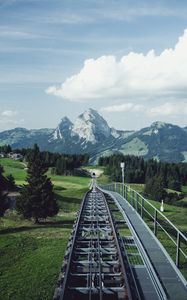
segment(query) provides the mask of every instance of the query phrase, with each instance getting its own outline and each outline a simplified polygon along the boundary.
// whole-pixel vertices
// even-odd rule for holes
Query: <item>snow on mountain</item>
[[[164,127],[169,125],[169,124],[159,121],[155,121],[157,122],[153,122],[151,125],[151,128],[160,129]]]
[[[46,129],[48,128],[30,130],[23,128],[17,128],[0,133],[0,145],[10,144],[14,150],[14,148],[27,148],[31,147],[36,143],[38,144],[41,150],[47,150],[52,152],[67,153],[71,154],[78,153],[90,153],[91,162],[96,162],[99,156],[108,155],[114,153],[122,153],[125,155],[136,155],[141,156],[147,159],[151,158],[155,158],[166,161],[187,161],[187,127],[183,128],[176,125],[159,122],[155,122],[149,126],[138,131],[133,131],[117,130],[114,128],[110,128],[107,123],[99,113],[91,108],[79,116],[76,120],[74,124],[66,117],[63,118],[56,129]]]
[[[91,142],[93,144],[97,143],[100,139],[109,137],[111,134],[111,130],[107,123],[103,118],[103,117],[98,114],[98,112],[92,109],[89,109],[79,116],[78,116],[72,129],[72,136],[76,134],[77,135],[81,138],[85,139],[87,142]]]
[[[119,138],[120,136],[120,132],[114,128],[111,128],[111,135],[115,138]]]
[[[54,131],[50,140],[50,141],[53,140],[57,140],[61,139],[60,140],[64,139],[66,135],[70,133],[72,128],[73,124],[67,117],[63,117],[61,121],[57,127]]]

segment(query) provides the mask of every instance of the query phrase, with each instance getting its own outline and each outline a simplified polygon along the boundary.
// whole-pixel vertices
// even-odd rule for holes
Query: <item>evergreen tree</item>
[[[9,207],[7,199],[7,194],[2,191],[0,187],[0,217],[1,217],[3,216],[5,212]]]
[[[7,177],[7,184],[8,190],[14,190],[15,188],[15,180],[13,176],[11,175],[13,174],[9,174]]]
[[[2,153],[7,154],[13,151],[12,150],[12,149],[10,145],[5,145],[0,147],[0,152],[4,152]]]
[[[163,185],[163,179],[160,177],[154,176],[156,177],[153,177],[147,178],[145,185],[144,192],[153,199],[157,201],[160,201],[165,198],[166,194],[166,192]]]
[[[4,170],[2,166],[0,164],[0,216],[1,218],[4,214],[6,210],[6,208],[7,210],[9,206],[8,204],[7,197],[6,199],[7,194],[5,190],[6,188],[6,180],[4,176],[3,175]]]
[[[58,211],[58,206],[54,196],[53,190],[53,186],[50,180],[46,175],[47,169],[45,162],[43,159],[38,146],[34,144],[34,148],[30,151],[29,155],[28,166],[28,173],[27,180],[28,184],[23,187],[20,194],[21,194],[17,201],[17,210],[26,218],[34,218],[36,224],[38,223],[40,218],[45,218],[49,216],[54,216]]]

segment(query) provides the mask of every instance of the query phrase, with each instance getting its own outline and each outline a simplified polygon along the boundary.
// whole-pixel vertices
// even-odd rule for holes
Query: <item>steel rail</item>
[[[120,211],[126,221],[128,225],[128,226],[133,234],[135,241],[136,239],[136,244],[141,254],[150,276],[151,277],[154,284],[157,292],[160,298],[160,299],[164,300],[168,299],[167,298],[166,294],[160,282],[157,277],[156,273],[153,267],[150,262],[146,252],[136,232],[131,224],[131,223],[128,217],[124,212],[122,208],[111,193],[109,193],[112,199],[113,199]]]
[[[63,300],[64,295],[65,291],[65,288],[67,280],[67,274],[69,273],[71,260],[72,260],[72,256],[75,245],[75,241],[77,233],[80,220],[83,209],[83,208],[85,201],[86,198],[89,192],[88,191],[85,195],[81,204],[81,206],[79,214],[77,218],[76,225],[72,242],[72,247],[70,251],[69,257],[66,269],[66,274],[63,280],[62,287],[61,285],[60,292],[58,288],[56,290],[53,299]],[[60,277],[60,282],[61,280],[61,275]]]
[[[120,245],[120,240],[115,228],[110,210],[106,199],[103,193],[93,185],[91,191],[87,192],[83,199],[79,213],[72,233],[73,235],[70,244],[71,246],[68,254],[66,258],[67,262],[66,266],[62,269],[63,273],[60,275],[58,285],[53,299],[57,300],[86,299],[90,300],[95,299],[101,300],[110,299],[119,300],[117,299],[132,300],[139,299],[138,295],[131,291],[135,285],[131,286],[132,282],[132,278],[130,278],[129,269],[124,263],[122,252]],[[84,257],[88,257],[85,262]]]
[[[107,208],[108,214],[110,219],[113,232],[115,239],[116,245],[118,252],[119,258],[120,256],[120,261],[123,262],[123,259],[120,247],[118,237],[117,239],[116,229],[115,229],[111,213],[109,208],[105,197],[103,193],[102,191],[102,193],[104,202],[105,202]],[[130,291],[129,280],[128,280],[125,268],[124,263],[122,263],[121,268],[122,268],[122,272],[124,276],[125,282],[127,285],[127,290]],[[133,300],[131,293],[130,292],[130,297],[129,299]]]

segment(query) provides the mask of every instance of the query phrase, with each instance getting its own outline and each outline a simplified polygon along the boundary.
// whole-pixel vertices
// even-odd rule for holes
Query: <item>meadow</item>
[[[52,298],[62,263],[67,244],[75,217],[83,196],[88,189],[90,182],[90,178],[83,177],[63,176],[57,176],[51,175],[49,170],[49,175],[54,185],[54,190],[59,202],[60,209],[59,213],[56,217],[48,219],[47,222],[41,225],[36,225],[31,221],[21,219],[16,213],[11,212],[4,217],[0,219],[0,299],[6,300],[10,299],[15,300],[22,300],[26,299],[39,300],[47,300]],[[26,176],[26,172],[24,164],[10,159],[0,159],[0,164],[4,166],[5,175],[12,174],[15,178],[18,185],[25,183]]]
[[[170,204],[164,203],[164,210],[163,214],[175,225],[178,229],[187,234],[187,209],[186,207],[178,206]],[[131,188],[139,192],[143,192],[144,186],[143,184],[130,184]],[[160,209],[160,202],[152,200],[153,199],[148,199],[151,204],[158,209]],[[183,185],[182,190],[183,192],[187,194],[187,187]],[[186,199],[187,197],[185,196],[186,197],[179,201],[186,201]]]
[[[4,217],[0,219],[0,299],[6,300],[10,299],[15,300],[22,300],[26,299],[39,300],[47,300],[52,298],[68,241],[73,223],[76,217],[76,213],[79,208],[83,196],[88,189],[90,184],[90,178],[76,176],[58,176],[52,175],[49,169],[48,174],[54,185],[54,190],[59,202],[60,210],[57,216],[48,219],[46,223],[35,225],[32,221],[21,219],[15,212],[11,212]],[[182,232],[187,232],[187,208],[164,204],[165,209],[164,213]],[[22,163],[8,159],[0,159],[0,164],[4,166],[5,175],[12,174],[16,180],[16,184],[20,185],[25,183],[26,175],[26,166]],[[105,184],[110,183],[110,178],[102,173],[98,180],[99,183]],[[144,185],[131,184],[131,187],[140,192],[143,190]],[[160,208],[160,203],[152,200],[149,200],[155,207]],[[183,191],[187,194],[187,187],[183,187]],[[96,169],[91,167],[86,169]]]

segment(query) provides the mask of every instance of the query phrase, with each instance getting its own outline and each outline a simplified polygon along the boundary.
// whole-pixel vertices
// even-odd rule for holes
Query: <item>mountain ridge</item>
[[[160,160],[178,162],[187,161],[187,127],[182,128],[180,126],[158,121],[154,122],[149,126],[136,131],[124,130],[118,130],[109,126],[107,122],[97,111],[90,108],[78,116],[74,124],[67,116],[63,117],[58,125],[55,129],[46,128],[38,129],[28,129],[20,127],[13,129],[0,132],[0,145],[10,144],[14,148],[25,148],[32,147],[35,142],[40,146],[41,150],[64,153],[89,153],[91,158],[91,162],[96,162],[99,156],[108,155],[115,153],[122,153],[125,155],[130,154],[144,157],[145,159],[154,158]]]

